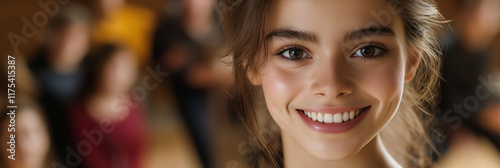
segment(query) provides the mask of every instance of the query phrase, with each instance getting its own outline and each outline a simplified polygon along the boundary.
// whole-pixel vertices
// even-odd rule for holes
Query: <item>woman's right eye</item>
[[[298,60],[309,57],[309,55],[303,49],[297,48],[289,48],[280,53],[281,56],[287,59],[292,60]]]

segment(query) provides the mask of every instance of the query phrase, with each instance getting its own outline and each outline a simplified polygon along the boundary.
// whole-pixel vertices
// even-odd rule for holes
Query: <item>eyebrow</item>
[[[314,43],[319,43],[319,39],[317,35],[313,33],[300,30],[293,29],[287,28],[279,28],[281,29],[276,29],[270,32],[266,37],[267,40],[275,38],[290,39],[295,39],[303,41],[306,41]],[[354,30],[349,33],[345,36],[344,41],[348,41],[357,40],[364,38],[375,36],[396,36],[396,33],[390,28],[386,26],[375,26],[362,29]]]
[[[372,26],[374,27],[363,28],[365,29],[360,29],[352,31],[345,36],[344,41],[348,41],[357,40],[368,37],[377,36],[396,36],[396,33],[390,28],[386,26]]]
[[[276,29],[270,32],[266,37],[267,40],[275,38],[290,39],[295,39],[303,41],[306,41],[314,43],[318,43],[319,41],[317,36],[316,35],[316,34],[308,32],[302,30],[298,30],[287,28],[279,28],[281,29]]]

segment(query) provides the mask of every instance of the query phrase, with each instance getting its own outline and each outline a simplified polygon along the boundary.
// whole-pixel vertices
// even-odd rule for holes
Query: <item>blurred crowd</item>
[[[22,51],[16,55],[16,99],[18,107],[16,118],[16,161],[7,160],[7,153],[0,152],[0,167],[19,168],[58,167],[122,168],[157,167],[238,167],[244,165],[248,144],[252,141],[242,124],[231,110],[231,66],[224,56],[223,49],[225,40],[216,8],[218,0],[166,0],[163,12],[155,12],[151,9],[122,0],[75,0],[59,7],[57,12],[39,34],[41,42],[34,51]],[[454,0],[450,1],[438,1],[444,16],[451,21],[444,25],[439,39],[442,45],[443,62],[440,106],[435,114],[435,128],[429,131],[437,148],[428,150],[435,156],[436,167],[500,167],[500,97],[498,78],[500,70],[500,0]],[[9,117],[1,115],[2,130],[9,124]],[[8,141],[9,132],[1,131],[0,138],[2,142]],[[3,69],[7,69],[6,58],[0,65]],[[2,107],[8,105],[2,96]],[[2,73],[1,78],[6,79],[8,74]],[[3,109],[2,113],[6,114],[8,109]]]
[[[2,167],[90,167],[94,168],[125,167],[152,167],[151,158],[164,156],[152,153],[156,152],[155,142],[166,143],[172,138],[181,139],[173,142],[180,142],[181,147],[171,153],[176,155],[179,150],[188,151],[186,162],[178,164],[194,167],[215,167],[214,126],[227,123],[232,127],[241,128],[228,113],[228,96],[225,92],[230,85],[229,74],[228,65],[220,62],[224,37],[219,25],[218,17],[214,10],[215,0],[186,0],[168,1],[165,13],[157,14],[146,8],[128,3],[124,0],[93,0],[91,1],[74,1],[60,6],[40,35],[41,43],[35,51],[22,53],[17,62],[17,100],[19,108],[17,113],[18,155],[16,161],[5,161],[2,156]],[[178,124],[169,129],[180,129],[183,131],[172,131],[172,136],[164,137],[159,133],[153,131],[160,126],[151,121],[166,122],[173,120],[168,118],[176,118]],[[3,116],[2,123],[7,124],[9,120]],[[9,134],[2,132],[2,138],[8,138]],[[163,104],[170,108],[160,108]]]

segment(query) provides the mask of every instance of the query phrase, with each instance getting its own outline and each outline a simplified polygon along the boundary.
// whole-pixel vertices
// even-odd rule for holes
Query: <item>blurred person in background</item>
[[[212,97],[219,86],[216,55],[223,43],[223,34],[219,27],[217,18],[214,11],[214,0],[173,0],[168,3],[166,16],[162,17],[156,30],[153,37],[152,62],[153,68],[158,66],[164,71],[170,72],[168,85],[171,86],[178,104],[179,111],[194,141],[203,166],[209,168],[214,166],[213,159],[214,154],[211,148],[213,135],[211,117],[215,114],[210,112],[212,110],[219,112],[225,110],[225,105],[210,100],[218,99],[217,101],[224,100],[223,96],[216,98]]]
[[[492,63],[495,59],[492,51],[499,46],[494,41],[500,30],[500,0],[458,0],[459,7],[457,17],[451,21],[452,31],[445,33],[444,39],[442,39],[444,61],[443,63],[441,89],[442,99],[439,107],[441,112],[437,117],[439,127],[443,128],[445,136],[447,137],[446,141],[437,142],[436,145],[441,154],[446,154],[449,148],[455,148],[463,144],[469,144],[476,141],[476,136],[487,136],[500,150],[500,134],[495,135],[480,126],[483,122],[489,120],[477,120],[491,107],[492,103],[500,101],[498,96],[490,92],[484,85],[479,78],[487,80],[495,67]],[[473,97],[478,101],[468,101],[471,96],[478,96],[477,94],[484,95],[480,97]],[[500,118],[490,118],[497,122]],[[497,108],[496,113],[500,113],[500,108]]]
[[[16,149],[15,160],[8,159],[10,152],[6,150],[1,152],[0,167],[17,168],[39,168],[48,167],[51,162],[50,148],[49,125],[47,125],[45,116],[35,103],[23,98],[22,103],[18,103],[18,108],[16,109],[15,128],[15,151]],[[6,115],[2,115],[0,119],[0,123],[3,128],[7,128],[10,123],[10,116]],[[3,130],[0,135],[1,142],[9,142],[11,133]],[[2,149],[9,149],[10,144],[2,143]],[[13,109],[3,109],[1,113],[6,114]]]
[[[23,56],[15,56],[15,69],[16,73],[14,82],[15,86],[15,96],[14,103],[11,104],[7,96],[0,97],[0,104],[2,108],[0,112],[5,115],[0,115],[0,126],[5,129],[0,130],[0,139],[3,143],[0,145],[3,150],[0,153],[0,167],[13,168],[37,168],[48,167],[51,162],[55,161],[53,148],[51,147],[50,128],[45,114],[39,104],[34,98],[38,94],[36,83],[32,74],[29,69]],[[15,161],[7,158],[11,154],[8,150],[11,146],[5,142],[9,142],[11,133],[15,133]],[[1,73],[0,78],[5,79],[0,82],[0,85],[7,86],[10,82],[7,73]],[[0,69],[4,71],[13,70],[7,67],[7,58],[0,60]],[[11,122],[15,122],[15,130],[9,130]],[[5,108],[10,105],[18,105],[16,109]],[[0,90],[3,95],[7,95],[7,89]],[[15,110],[15,116],[8,115],[13,110]],[[16,117],[12,121],[11,117]]]
[[[93,54],[89,61],[90,65],[87,77],[85,89],[80,100],[77,101],[71,109],[70,126],[74,144],[77,145],[92,138],[94,143],[92,145],[89,154],[83,157],[82,166],[92,168],[108,168],[112,167],[129,168],[141,168],[143,164],[142,162],[146,146],[147,132],[146,124],[143,110],[141,104],[133,99],[129,94],[132,87],[135,83],[138,73],[138,65],[137,61],[130,50],[122,46],[109,44],[101,47]]]
[[[151,40],[150,38],[154,25],[155,18],[153,12],[145,8],[127,3],[126,0],[90,0],[90,5],[95,15],[95,25],[92,36],[92,43],[94,47],[109,43],[120,43],[131,49],[131,50],[137,58],[141,67],[146,65],[149,61]]]
[[[84,58],[86,57],[88,50],[91,25],[91,15],[86,7],[76,4],[71,4],[61,8],[59,12],[50,22],[45,32],[42,45],[29,65],[29,66],[39,85],[40,93],[39,99],[42,105],[43,110],[47,115],[50,127],[52,128],[51,136],[57,152],[61,161],[66,153],[65,147],[69,144],[67,125],[67,105],[73,101],[81,89],[84,77]]]

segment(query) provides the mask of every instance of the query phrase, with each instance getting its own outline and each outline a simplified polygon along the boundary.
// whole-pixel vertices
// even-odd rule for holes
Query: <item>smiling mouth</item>
[[[326,123],[331,124],[329,123],[338,124],[343,122],[347,122],[354,119],[364,112],[364,111],[370,107],[370,106],[355,110],[349,111],[334,113],[335,114],[329,113],[313,112],[296,109],[310,119],[316,122],[322,123]]]

